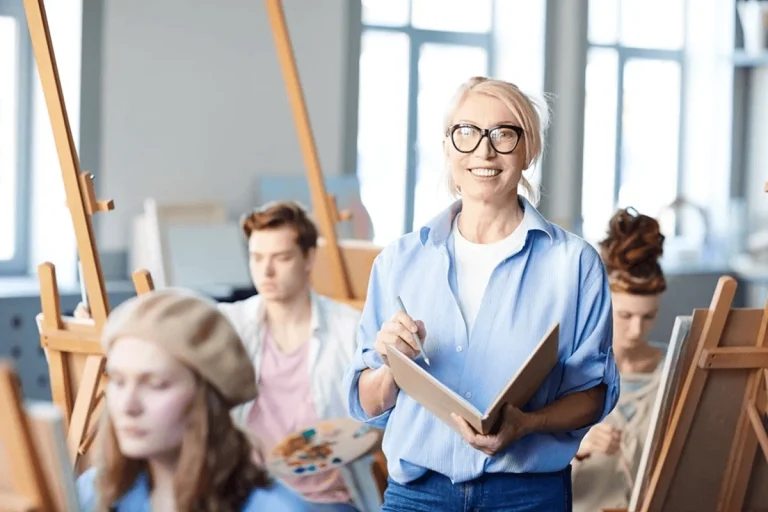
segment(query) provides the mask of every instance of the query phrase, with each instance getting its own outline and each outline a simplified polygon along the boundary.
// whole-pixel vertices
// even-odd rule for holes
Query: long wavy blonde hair
[[[198,377],[196,392],[190,404],[187,419],[187,428],[182,440],[180,455],[174,481],[174,491],[177,508],[179,512],[234,512],[240,510],[254,489],[268,487],[271,483],[266,472],[251,461],[251,445],[244,433],[234,426],[224,398],[209,384]],[[98,511],[105,512],[131,488],[140,474],[149,470],[146,461],[129,458],[123,455],[119,449],[113,425],[105,407],[100,428],[100,450],[96,485],[99,497]]]

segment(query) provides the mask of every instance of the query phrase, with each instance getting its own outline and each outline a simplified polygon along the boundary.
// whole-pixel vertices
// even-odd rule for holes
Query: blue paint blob
[[[338,457],[334,457],[331,462],[335,464],[338,464],[342,462],[342,460]]]
[[[313,465],[307,468],[308,471],[315,471],[315,466]]]
[[[298,467],[293,471],[296,473],[300,474],[304,472],[306,470],[302,467]]]

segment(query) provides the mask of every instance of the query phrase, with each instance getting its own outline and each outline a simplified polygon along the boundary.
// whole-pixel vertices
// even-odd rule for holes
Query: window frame
[[[30,232],[31,174],[32,173],[31,158],[32,131],[33,71],[34,61],[26,17],[21,0],[0,0],[0,16],[16,18],[18,25],[18,75],[17,148],[15,218],[13,231],[14,235],[14,256],[8,260],[0,260],[0,277],[25,275],[29,272]]]
[[[594,48],[615,50],[617,54],[617,89],[616,112],[616,129],[614,175],[614,206],[618,205],[619,193],[621,186],[621,172],[623,127],[622,123],[624,92],[624,68],[628,62],[635,59],[640,60],[675,62],[680,66],[681,79],[679,91],[680,107],[677,139],[678,143],[677,174],[676,186],[679,195],[683,181],[683,146],[685,131],[685,99],[686,75],[684,50],[668,50],[652,49],[623,46],[619,44],[601,44],[589,43],[588,51]]]
[[[423,44],[439,44],[476,47],[485,50],[487,57],[487,68],[489,76],[494,76],[494,32],[493,25],[487,33],[469,32],[459,32],[416,28],[412,26],[413,0],[408,0],[408,23],[400,26],[382,25],[363,23],[362,33],[370,31],[400,33],[408,36],[409,52],[408,99],[405,192],[405,209],[403,233],[411,232],[414,228],[415,202],[415,195],[417,179],[418,143],[418,119],[419,53]],[[494,19],[497,0],[491,0],[491,19]]]
[[[675,62],[680,66],[679,103],[680,107],[678,125],[677,142],[678,148],[676,182],[676,196],[680,196],[684,185],[685,167],[685,153],[684,148],[686,129],[687,107],[685,93],[687,85],[686,52],[685,47],[687,36],[687,27],[684,22],[683,47],[677,50],[647,48],[624,45],[619,42],[618,32],[616,43],[595,43],[587,39],[587,54],[593,49],[606,49],[615,51],[617,56],[617,63],[616,128],[616,136],[614,142],[615,155],[614,162],[614,180],[613,201],[614,209],[619,208],[619,194],[622,184],[622,146],[623,130],[624,70],[627,62],[635,59],[656,61]],[[678,235],[680,231],[680,217],[676,214],[673,235]],[[685,20],[689,5],[687,0],[684,4],[683,20]],[[643,212],[655,217],[658,212]],[[582,219],[584,211],[582,205]],[[619,5],[619,16],[621,9]]]

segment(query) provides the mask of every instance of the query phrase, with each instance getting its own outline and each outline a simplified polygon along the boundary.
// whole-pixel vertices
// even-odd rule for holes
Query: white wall
[[[98,221],[99,248],[108,251],[128,249],[131,219],[141,211],[143,199],[148,196],[173,201],[208,199],[224,201],[233,217],[253,206],[259,173],[304,173],[303,163],[263,0],[228,0],[222,3],[203,0],[133,0],[105,3],[103,39],[101,153],[97,184],[100,199],[114,198],[116,209]],[[287,0],[283,2],[323,172],[331,176],[344,171],[345,152],[356,144],[356,134],[346,134],[346,108],[350,2],[359,0]]]
[[[748,151],[745,157],[746,176],[745,191],[751,223],[750,229],[762,231],[768,229],[768,194],[763,190],[768,179],[768,94],[768,67],[757,67],[750,70],[751,80],[749,95],[747,102],[749,124],[747,128],[748,139],[746,142]]]

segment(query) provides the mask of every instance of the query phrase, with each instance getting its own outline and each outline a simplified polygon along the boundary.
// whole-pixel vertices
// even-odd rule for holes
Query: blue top
[[[282,512],[311,512],[311,504],[305,501],[297,494],[275,482],[270,488],[260,488],[253,491],[241,510],[245,512],[267,511]],[[141,473],[131,489],[113,504],[117,512],[151,512],[150,492],[148,479],[146,473]],[[98,500],[95,485],[96,468],[92,467],[83,473],[77,480],[77,490],[81,508],[81,512],[91,512],[97,509]]]
[[[469,481],[487,472],[553,472],[568,467],[587,428],[563,434],[535,433],[518,440],[497,456],[489,456],[464,443],[460,435],[403,392],[398,394],[395,407],[372,419],[360,406],[358,383],[360,373],[367,368],[378,369],[383,363],[373,347],[378,329],[397,311],[396,296],[401,296],[411,318],[423,320],[428,334],[423,346],[432,366],[426,366],[420,357],[416,362],[479,410],[484,412],[554,323],[560,322],[559,362],[524,410],[537,410],[565,395],[606,383],[607,389],[605,404],[599,422],[615,407],[619,392],[619,378],[611,347],[613,326],[610,290],[604,266],[596,250],[584,240],[546,221],[528,201],[520,197],[525,216],[519,228],[525,232],[524,242],[493,270],[470,336],[456,299],[457,287],[453,254],[452,222],[462,206],[459,200],[422,228],[407,234],[385,248],[374,261],[359,329],[357,354],[344,376],[351,417],[384,429],[383,447],[391,479],[404,484],[432,470],[449,477],[454,483]]]

